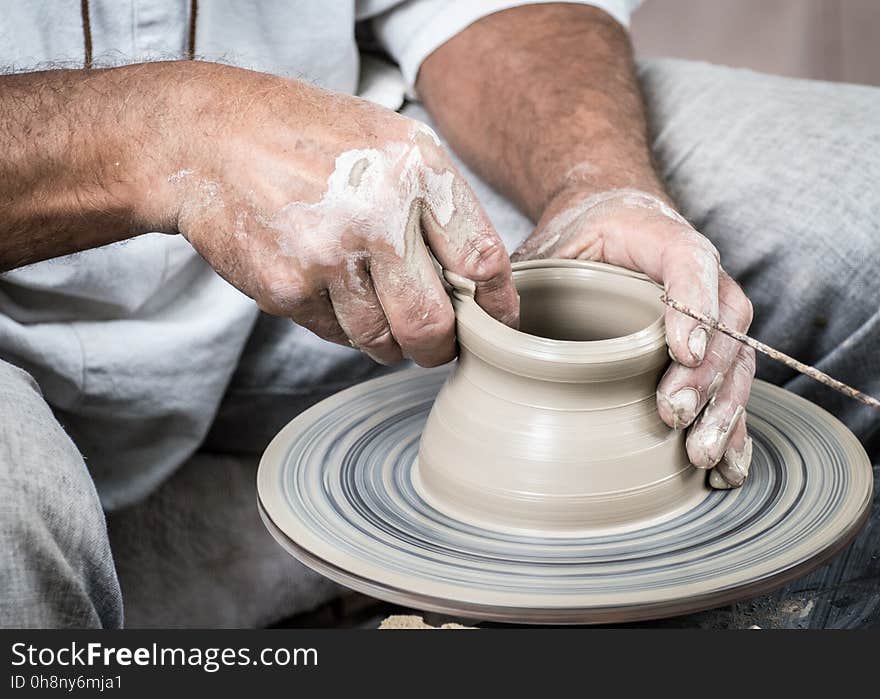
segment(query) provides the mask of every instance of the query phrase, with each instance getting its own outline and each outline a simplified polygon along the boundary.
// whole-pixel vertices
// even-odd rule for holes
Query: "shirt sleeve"
[[[409,0],[395,5],[372,19],[376,38],[398,63],[409,90],[413,90],[418,71],[423,60],[436,49],[461,31],[481,18],[499,11],[519,6],[557,1],[553,0]],[[604,10],[623,26],[628,27],[630,15],[640,5],[642,0],[577,0],[576,4],[586,4]]]

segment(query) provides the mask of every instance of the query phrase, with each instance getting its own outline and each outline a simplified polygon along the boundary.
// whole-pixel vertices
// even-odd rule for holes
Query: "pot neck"
[[[659,299],[659,287],[642,275],[606,264],[574,260],[536,260],[514,263],[514,279],[531,274],[533,270],[580,270],[572,273],[592,285],[613,284],[651,300],[656,290],[657,317],[653,322],[636,332],[609,339],[578,341],[552,339],[524,333],[504,325],[487,314],[475,301],[475,282],[445,270],[444,276],[453,288],[452,298],[456,315],[458,338],[463,358],[469,354],[500,371],[508,372],[522,378],[563,383],[606,383],[645,376],[653,379],[668,361],[662,303]]]

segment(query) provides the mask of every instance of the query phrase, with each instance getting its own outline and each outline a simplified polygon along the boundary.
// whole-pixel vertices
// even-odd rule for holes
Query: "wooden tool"
[[[673,309],[698,321],[704,325],[720,332],[793,369],[843,394],[875,409],[880,411],[880,401],[846,384],[811,366],[805,364],[782,352],[759,341],[743,333],[737,331],[692,309],[669,297],[665,293],[660,296],[662,301]]]

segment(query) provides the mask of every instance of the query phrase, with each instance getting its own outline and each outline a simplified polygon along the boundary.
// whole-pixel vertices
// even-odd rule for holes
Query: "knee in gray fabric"
[[[0,602],[0,623],[7,626],[32,627],[52,627],[121,626],[122,606],[103,515],[97,495],[81,455],[55,418],[32,377],[20,369],[0,361],[0,577],[3,581]]]

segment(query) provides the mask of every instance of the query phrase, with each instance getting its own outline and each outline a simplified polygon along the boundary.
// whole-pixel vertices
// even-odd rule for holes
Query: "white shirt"
[[[217,276],[182,237],[155,233],[0,274],[0,357],[29,371],[38,380],[45,396],[84,455],[106,508],[128,505],[149,493],[197,448],[204,437],[258,313],[254,303]],[[303,79],[350,94],[360,93],[394,109],[400,106],[405,88],[412,89],[421,61],[436,48],[482,16],[527,2],[523,0],[264,0],[202,0],[198,4],[195,51],[200,58]],[[190,4],[187,0],[89,0],[89,13],[94,65],[112,65],[181,57],[187,52]],[[0,19],[0,65],[25,70],[82,66],[84,42],[80,0],[30,0],[5,4]],[[374,35],[400,67],[391,71],[375,60],[361,65],[354,29],[358,21],[371,21]],[[624,25],[639,0],[596,0],[586,3],[603,8]]]

